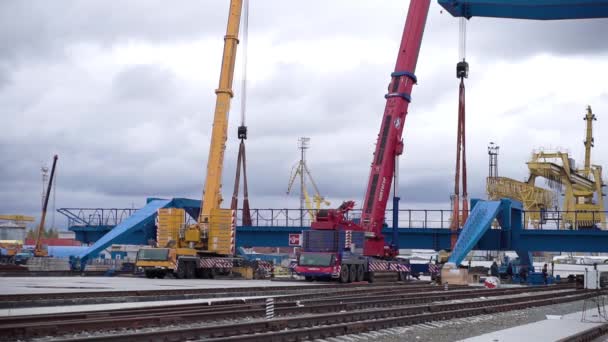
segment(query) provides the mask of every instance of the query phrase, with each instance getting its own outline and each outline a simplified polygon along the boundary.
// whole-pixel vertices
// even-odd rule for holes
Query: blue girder
[[[456,17],[463,17],[467,18],[476,17],[488,17],[521,19],[547,20],[576,19],[608,18],[608,0],[438,0],[438,3],[452,15]]]

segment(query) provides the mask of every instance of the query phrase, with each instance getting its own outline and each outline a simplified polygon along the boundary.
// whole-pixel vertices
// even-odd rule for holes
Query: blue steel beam
[[[472,249],[477,250],[502,250],[513,251],[517,250],[540,251],[588,252],[608,252],[608,231],[592,230],[526,230],[509,232],[501,229],[489,229]],[[297,234],[304,230],[311,229],[307,227],[246,227],[238,226],[237,231],[237,246],[242,247],[256,246],[277,247],[288,247],[288,234]],[[399,245],[401,249],[429,249],[438,250],[450,248],[450,229],[411,228],[399,229]],[[392,242],[392,229],[387,228],[382,231],[388,243]]]
[[[550,20],[604,18],[608,17],[608,0],[438,0],[438,3],[452,15],[456,17],[464,17],[468,19],[472,17],[489,17],[519,19]]]

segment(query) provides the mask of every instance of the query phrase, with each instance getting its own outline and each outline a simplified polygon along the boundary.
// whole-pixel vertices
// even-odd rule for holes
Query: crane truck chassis
[[[257,260],[249,260],[238,257],[228,257],[201,255],[188,255],[185,253],[191,253],[191,249],[159,248],[143,248],[138,251],[136,266],[138,270],[143,272],[147,278],[157,278],[161,279],[168,275],[172,276],[179,279],[212,279],[218,276],[226,276],[246,273],[245,269],[250,268],[254,279],[261,279],[270,275],[273,267],[269,262]]]

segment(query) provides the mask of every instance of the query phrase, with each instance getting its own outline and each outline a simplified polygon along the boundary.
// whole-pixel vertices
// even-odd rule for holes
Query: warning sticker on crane
[[[301,246],[301,234],[289,234],[289,246]]]

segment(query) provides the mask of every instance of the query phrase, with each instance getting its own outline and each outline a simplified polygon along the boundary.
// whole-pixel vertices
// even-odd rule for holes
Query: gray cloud
[[[227,1],[185,2],[170,6],[160,1],[133,1],[127,6],[105,2],[41,2],[7,1],[0,3],[0,41],[5,47],[0,56],[0,114],[4,127],[0,140],[0,211],[38,215],[41,163],[49,164],[53,153],[59,153],[57,206],[141,206],[147,196],[199,198],[204,181],[214,101],[215,73],[194,84],[162,64],[118,64],[109,66],[108,74],[98,74],[75,64],[70,50],[80,44],[97,47],[101,56],[137,40],[154,45],[208,39],[223,39]],[[253,207],[298,206],[297,194],[285,196],[291,166],[298,160],[297,137],[310,135],[313,144],[307,159],[321,191],[337,205],[342,199],[355,199],[360,204],[364,194],[388,81],[407,9],[401,1],[383,3],[335,1],[315,4],[261,1],[251,3],[251,47],[264,36],[275,46],[312,42],[325,38],[350,39],[361,53],[375,48],[378,41],[394,45],[372,56],[390,61],[359,60],[357,55],[346,57],[357,62],[347,70],[318,71],[305,54],[298,60],[280,60],[273,75],[251,82],[248,107],[249,139],[247,143],[251,202]],[[454,76],[457,42],[457,22],[433,4],[418,66],[419,85],[415,88],[405,131],[406,150],[401,162],[401,192],[404,205],[446,207],[452,190],[456,113],[457,81]],[[587,102],[593,105],[600,119],[597,133],[602,131],[603,114],[608,112],[608,90],[599,89],[600,94],[577,100],[561,100],[559,94],[543,95],[524,105],[505,110],[500,103],[470,113],[469,147],[470,197],[483,197],[487,158],[485,146],[492,139],[502,146],[500,173],[518,179],[526,175],[525,162],[533,146],[558,136],[565,146],[579,146],[583,128],[576,126]],[[606,45],[597,41],[598,32],[606,31],[606,21],[543,23],[498,21],[474,18],[470,24],[469,54],[474,62],[469,86],[472,104],[485,99],[474,98],[479,89],[500,85],[501,80],[483,84],[479,75],[493,67],[495,57],[522,63],[533,54],[596,56],[606,51]],[[239,88],[232,104],[224,174],[224,196],[232,194],[237,142]],[[599,160],[606,152],[600,133],[596,134]],[[337,51],[330,48],[309,53],[328,58]],[[219,69],[219,49],[207,52],[217,56]],[[501,122],[484,122],[500,117]]]

